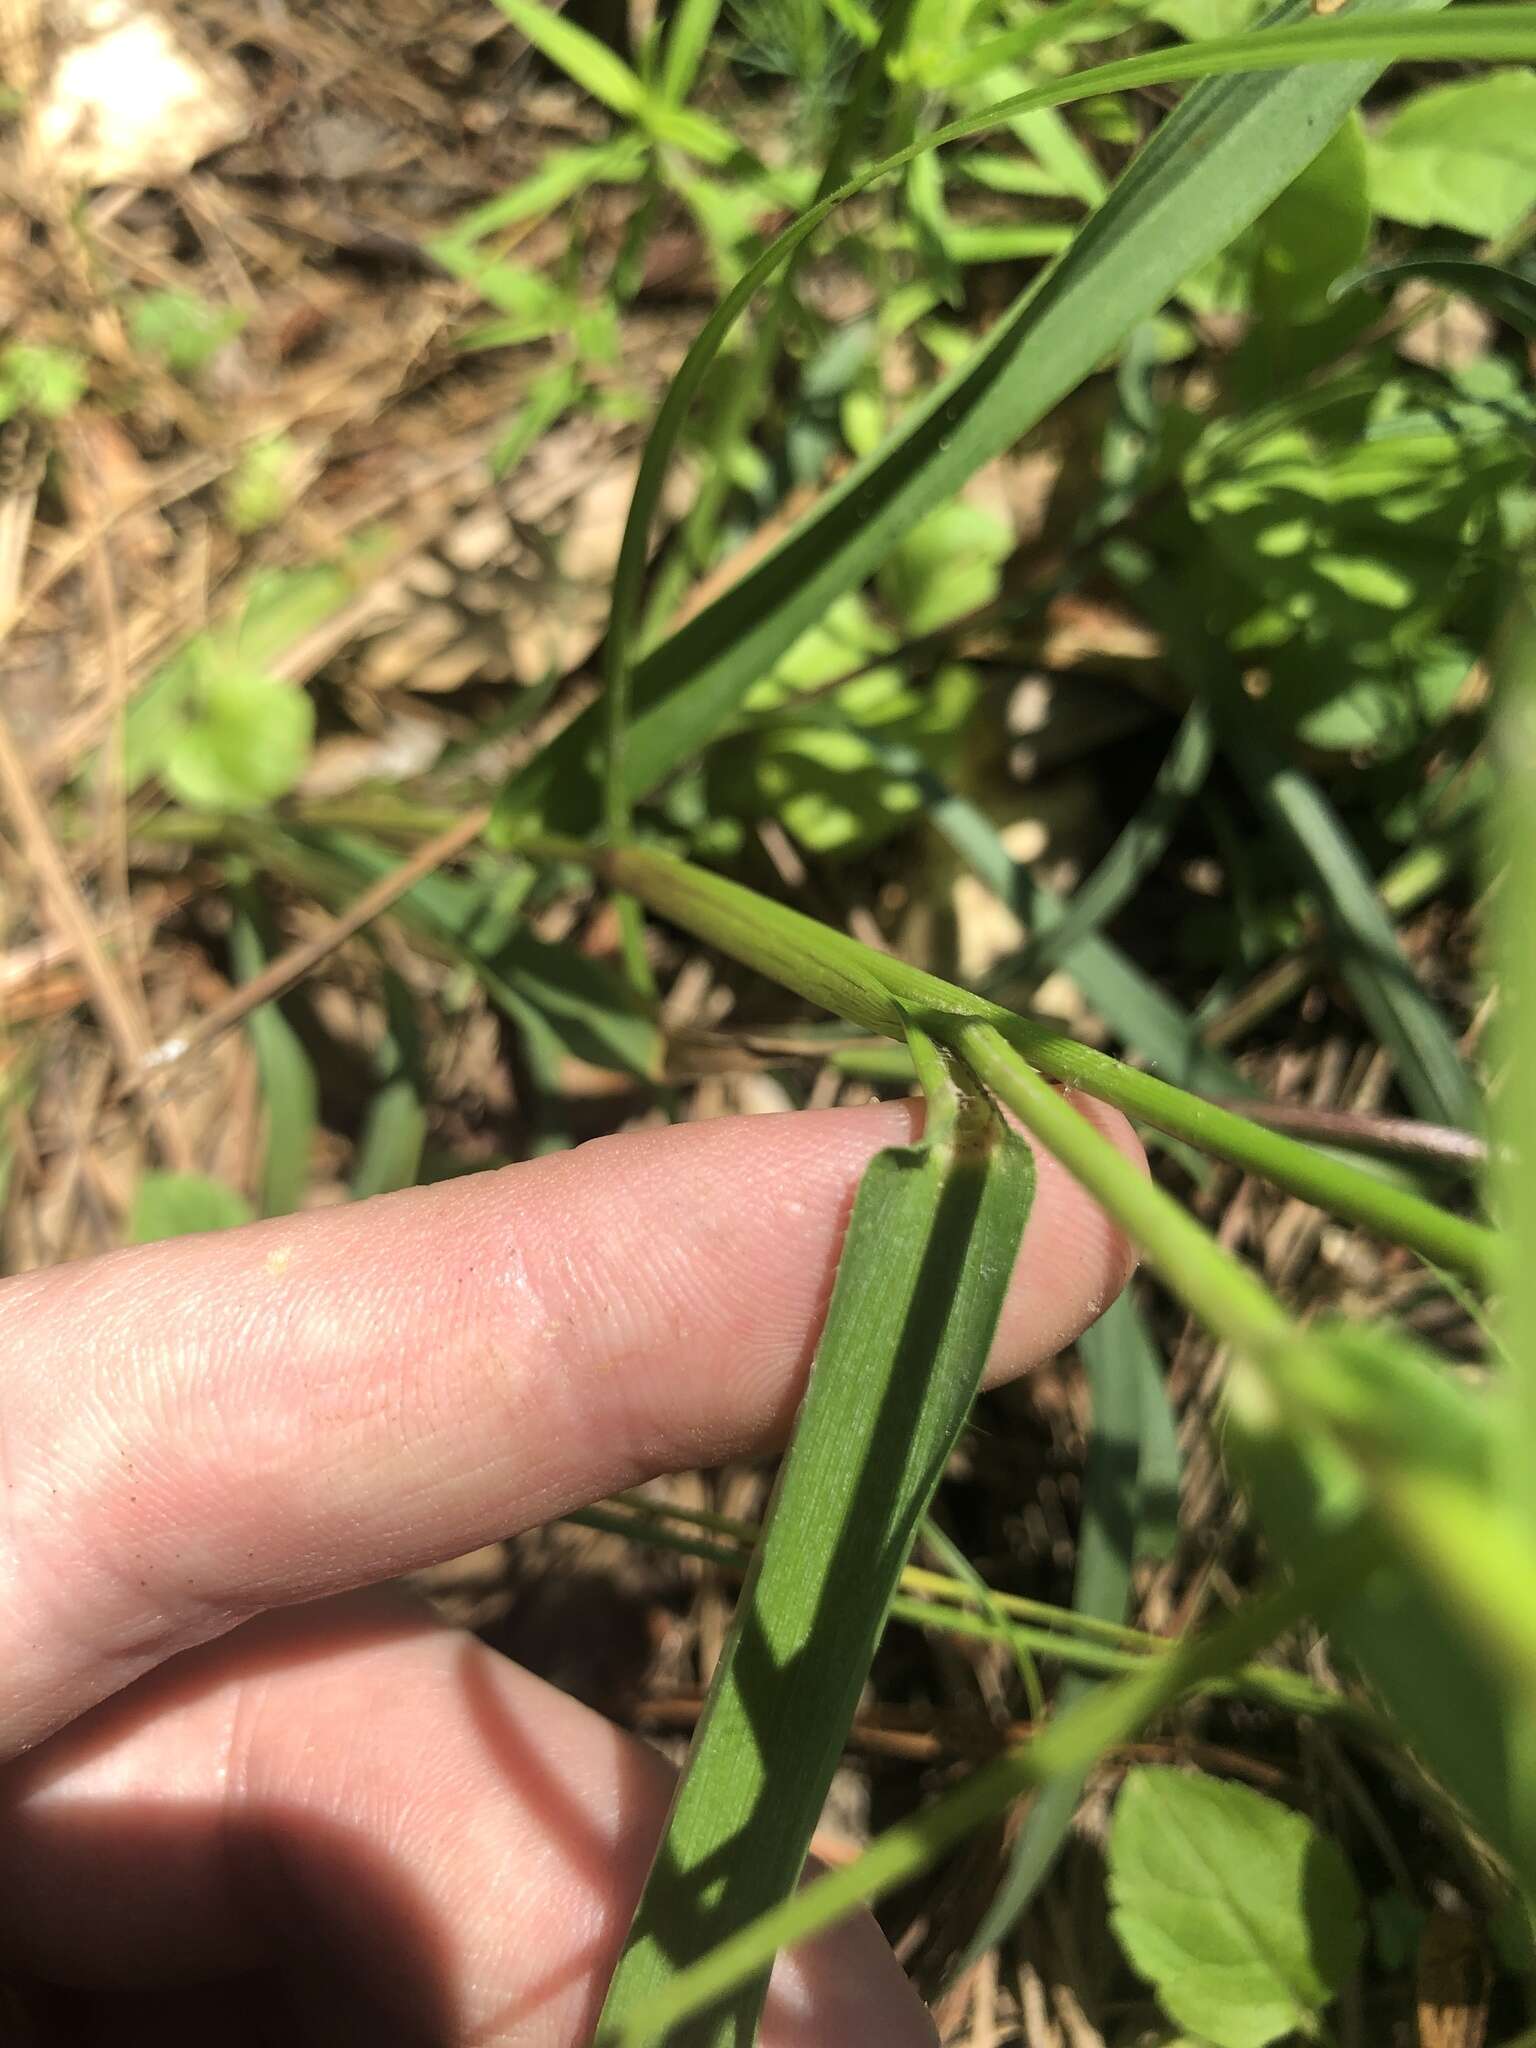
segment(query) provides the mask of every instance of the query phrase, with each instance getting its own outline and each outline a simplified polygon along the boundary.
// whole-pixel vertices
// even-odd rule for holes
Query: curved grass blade
[[[1404,1091],[1422,1119],[1474,1131],[1482,1120],[1477,1093],[1441,1015],[1414,977],[1370,874],[1326,796],[1299,768],[1272,755],[1267,748],[1229,727],[1223,731],[1223,745],[1259,806],[1292,853],[1295,864],[1318,895],[1333,940],[1340,971],[1373,1032],[1393,1056]]]
[[[1404,282],[1425,282],[1479,303],[1528,339],[1536,341],[1536,278],[1524,271],[1482,259],[1452,254],[1437,256],[1430,255],[1377,266],[1365,266],[1337,280],[1328,296],[1333,302],[1354,289],[1389,290]]]
[[[968,1592],[982,1616],[991,1624],[994,1639],[1006,1643],[1012,1651],[1029,1717],[1038,1722],[1046,1712],[1045,1695],[1035,1655],[1035,1646],[1010,1626],[992,1588],[960,1547],[947,1534],[933,1516],[927,1516],[922,1527],[922,1545],[938,1565],[946,1567],[952,1583]]]
[[[1318,20],[1308,0],[1290,0],[1268,28],[1096,66],[933,132],[814,205],[762,253],[707,322],[668,391],[644,453],[615,577],[608,647],[609,703],[586,713],[505,787],[497,812],[503,831],[521,821],[582,831],[596,822],[603,808],[594,769],[599,727],[623,738],[622,791],[607,798],[613,816],[722,731],[750,687],[835,598],[863,581],[909,528],[1074,388],[1197,267],[1244,229],[1311,159],[1384,65],[1397,56],[1519,57],[1536,54],[1536,10],[1527,5],[1459,6],[1444,20],[1400,0],[1363,0],[1348,18]],[[998,323],[981,347],[740,581],[637,665],[634,660],[650,536],[667,469],[708,368],[749,300],[841,202],[931,148],[984,132],[1004,119],[1116,90],[1193,79],[1204,80],[1155,134],[1058,261]]]
[[[1063,1034],[872,949],[790,908],[667,854],[631,845],[596,857],[608,878],[652,909],[835,1014],[892,1037],[903,1034],[908,1014],[958,1025],[968,1020],[989,1025],[1043,1071],[1115,1105],[1131,1116],[1257,1174],[1347,1220],[1361,1224],[1457,1271],[1494,1281],[1502,1268],[1499,1242],[1488,1230],[1339,1160],[1128,1066]]]
[[[862,1178],[804,1405],[656,1860],[604,2008],[600,2033],[621,2035],[630,2017],[698,1960],[793,1891],[912,1540],[975,1393],[1011,1273],[1034,1186],[1033,1154],[974,1087],[958,1085],[932,1042],[913,1034],[929,1106],[922,1139],[878,1154]],[[679,2048],[748,2048],[767,1988],[767,1967],[739,1983],[722,2006],[672,2038]]]

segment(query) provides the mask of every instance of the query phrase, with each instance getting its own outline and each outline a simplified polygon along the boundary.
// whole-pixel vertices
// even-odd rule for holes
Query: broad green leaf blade
[[[1415,978],[1369,872],[1324,793],[1300,770],[1229,726],[1223,737],[1226,750],[1306,879],[1318,892],[1344,977],[1368,1023],[1394,1057],[1401,1082],[1418,1115],[1429,1121],[1474,1130],[1482,1120],[1478,1096],[1444,1021]]]
[[[1391,53],[1372,58],[1205,80],[1161,127],[1045,278],[1016,302],[971,359],[914,409],[884,446],[854,469],[762,562],[637,666],[634,690],[621,776],[629,797],[642,795],[725,728],[748,690],[836,598],[868,578],[904,533],[1095,370],[1139,321],[1156,312],[1189,273],[1218,252],[1278,195],[1327,140]],[[751,269],[705,330],[674,383],[647,449],[615,586],[610,687],[625,687],[653,514],[668,460],[704,371],[754,289],[788,258],[833,201],[808,213]],[[537,820],[573,831],[592,826],[602,810],[593,769],[600,705],[579,720],[503,791],[502,824]],[[1201,49],[1154,54],[1151,76],[1188,76],[1232,62],[1223,52],[1286,48],[1298,57],[1354,45],[1318,30],[1394,30],[1404,0],[1362,0],[1346,24],[1309,21],[1311,0],[1293,0],[1273,18],[1284,27]],[[1149,59],[1096,68],[1004,106],[1013,115],[1146,79]]]
[[[1363,1934],[1357,1886],[1340,1852],[1308,1819],[1244,1786],[1161,1767],[1130,1771],[1116,1805],[1109,1843],[1109,1883],[1114,1931],[1139,1972],[1152,1982],[1169,2017],[1219,2048],[1259,2048],[1296,2032],[1313,2033],[1315,2019],[1343,1987],[1358,1962]]]
[[[300,1208],[308,1184],[311,1146],[318,1120],[318,1088],[312,1063],[298,1035],[275,1001],[259,1005],[244,1022],[255,1055],[264,1109],[264,1155],[261,1185],[261,1211],[265,1216],[288,1214]],[[266,964],[267,954],[251,904],[237,891],[237,910],[231,933],[231,952],[238,979],[248,981]]]
[[[600,2038],[621,2037],[626,2021],[682,1972],[794,1890],[853,1712],[915,1533],[976,1390],[1011,1273],[1034,1185],[1033,1154],[984,1099],[947,1078],[936,1050],[913,1043],[929,1092],[928,1127],[921,1141],[877,1154],[861,1180],[806,1398],[670,1819],[602,2016]],[[671,2037],[676,2048],[749,2048],[767,1987],[766,1969],[738,1985],[726,2005]]]
[[[143,1244],[176,1237],[236,1227],[252,1220],[252,1210],[246,1199],[226,1184],[199,1173],[147,1173],[139,1183],[130,1219],[129,1236],[131,1243]]]
[[[1388,118],[1370,142],[1371,195],[1375,210],[1413,225],[1450,227],[1475,236],[1501,236],[1513,229],[1536,202],[1536,74],[1511,70],[1431,86],[1412,97]]]

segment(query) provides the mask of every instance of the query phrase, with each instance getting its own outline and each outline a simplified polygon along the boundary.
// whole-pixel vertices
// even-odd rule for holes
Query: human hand
[[[672,1773],[645,1745],[380,1583],[656,1475],[762,1451],[786,1436],[815,1344],[858,1175],[875,1150],[912,1134],[911,1104],[696,1124],[597,1142],[557,1158],[348,1207],[113,1254],[0,1285],[0,1965],[67,1987],[58,2037],[73,2044],[294,2041],[578,2047],[590,2035],[664,1816]],[[1130,1256],[1106,1219],[1048,1158],[988,1376],[1013,1376],[1071,1341],[1125,1282]],[[776,1971],[764,2039],[773,2048],[915,2048],[933,2033],[870,1920],[813,1943]],[[1113,1112],[1082,1105],[1130,1151],[1136,1142]]]

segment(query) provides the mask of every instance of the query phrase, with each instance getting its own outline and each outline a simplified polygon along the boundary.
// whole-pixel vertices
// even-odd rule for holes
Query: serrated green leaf
[[[1370,191],[1375,210],[1412,225],[1450,227],[1475,236],[1500,236],[1511,230],[1536,203],[1536,73],[1510,70],[1426,88],[1394,113],[1372,139],[1370,147]]]
[[[130,1220],[130,1241],[139,1244],[235,1227],[253,1220],[250,1204],[236,1191],[207,1175],[188,1173],[147,1173],[139,1183]]]
[[[1348,1980],[1358,1961],[1363,1937],[1358,1889],[1343,1856],[1307,1819],[1244,1786],[1161,1767],[1141,1767],[1128,1774],[1115,1807],[1108,1852],[1112,1927],[1136,1969],[1153,1984],[1167,2015],[1218,2048],[1259,2048],[1299,2031],[1307,2032]]]

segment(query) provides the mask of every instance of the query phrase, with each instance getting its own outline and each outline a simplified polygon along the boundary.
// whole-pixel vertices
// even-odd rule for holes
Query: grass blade
[[[1421,1119],[1475,1130],[1482,1119],[1476,1091],[1440,1014],[1413,976],[1370,873],[1325,795],[1301,770],[1234,729],[1223,732],[1223,747],[1319,898],[1336,947],[1341,972],[1370,1027],[1393,1056],[1404,1091]]]
[[[1492,261],[1455,254],[1421,256],[1377,266],[1366,266],[1338,280],[1328,294],[1335,301],[1354,289],[1390,290],[1405,282],[1430,283],[1481,304],[1529,340],[1536,341],[1536,279],[1526,271],[1510,268]]]
[[[598,720],[628,734],[623,771],[626,798],[641,796],[725,729],[748,690],[837,597],[865,580],[904,533],[1074,388],[1197,267],[1247,226],[1310,160],[1386,62],[1399,55],[1524,56],[1536,52],[1536,11],[1526,5],[1458,6],[1445,21],[1402,0],[1362,0],[1346,19],[1318,20],[1308,0],[1291,0],[1265,29],[1091,68],[939,130],[877,165],[803,215],[752,265],[705,326],[669,390],[647,445],[617,568],[608,646],[610,686],[625,701],[584,715],[504,789],[499,811],[503,829],[518,821],[581,831],[595,823],[603,807],[595,773]],[[931,147],[984,132],[1002,120],[1116,89],[1204,78],[1137,157],[1055,266],[1008,311],[976,353],[739,582],[636,666],[634,658],[650,535],[669,462],[710,365],[748,301],[842,200]]]
[[[1536,1059],[1536,945],[1531,924],[1536,913],[1536,617],[1528,596],[1521,599],[1500,652],[1499,748],[1501,796],[1497,849],[1505,869],[1499,893],[1499,958],[1502,980],[1500,1125],[1505,1144],[1497,1149],[1500,1218],[1516,1250],[1503,1309],[1503,1333],[1511,1365],[1508,1386],[1513,1408],[1507,1475],[1511,1495],[1527,1504],[1536,1519],[1529,1476],[1536,1467]]]
[[[418,1177],[427,1128],[421,1077],[421,1046],[411,994],[397,975],[386,971],[383,982],[388,1030],[374,1062],[380,1085],[368,1106],[358,1144],[351,1185],[354,1200],[415,1185]]]
[[[318,1119],[318,1089],[314,1070],[300,1038],[275,1001],[259,1005],[245,1020],[245,1030],[256,1058],[265,1113],[265,1142],[260,1201],[261,1214],[271,1216],[293,1213],[301,1204],[309,1179],[311,1146]],[[252,906],[236,892],[237,908],[230,935],[231,954],[238,978],[249,981],[266,963],[267,955]]]
[[[1084,1479],[1083,1511],[1072,1603],[1076,1613],[1109,1622],[1123,1622],[1130,1596],[1133,1569],[1144,1512],[1144,1444],[1147,1434],[1144,1362],[1150,1349],[1131,1293],[1127,1290],[1079,1341],[1091,1393],[1092,1435]],[[1013,1846],[1006,1874],[953,1973],[959,1975],[1016,1926],[1050,1873],[1067,1840],[1089,1771],[1085,1769],[1049,1779],[1039,1790]],[[1070,1670],[1060,1680],[1055,1703],[1057,1714],[1064,1713],[1091,1690],[1095,1681]]]
[[[1519,593],[1497,654],[1500,792],[1496,848],[1505,869],[1497,896],[1497,932],[1502,1001],[1499,1035],[1502,1073],[1498,1105],[1502,1143],[1495,1151],[1500,1220],[1514,1248],[1511,1277],[1502,1309],[1501,1330],[1509,1362],[1502,1384],[1504,1420],[1498,1481],[1504,1497],[1531,1528],[1536,1522],[1531,1475],[1536,1465],[1536,1062],[1531,1059],[1536,1018],[1536,945],[1531,924],[1536,912],[1536,619],[1528,584]],[[1536,1723],[1529,1714],[1516,1726],[1510,1775],[1526,1839],[1536,1842]]]
[[[1508,1795],[1529,1773],[1530,1725],[1536,1694],[1536,1538],[1525,1470],[1513,1501],[1489,1484],[1500,1454],[1491,1406],[1445,1374],[1438,1361],[1381,1326],[1295,1326],[1262,1284],[1079,1117],[988,1026],[972,1023],[956,1034],[968,1060],[985,1081],[1138,1242],[1167,1285],[1237,1352],[1224,1403],[1227,1438],[1294,1567],[1323,1570],[1341,1542],[1368,1543],[1380,1562],[1371,1586],[1345,1613],[1346,1640],[1406,1728],[1499,1849],[1517,1860],[1528,1883],[1536,1879],[1536,1809]]]
[[[682,0],[674,14],[667,33],[661,68],[660,88],[664,99],[678,106],[685,100],[695,81],[715,27],[721,0]]]
[[[1197,1025],[1118,947],[1095,930],[1087,928],[1069,945],[1057,950],[1085,997],[1122,1041],[1179,1084],[1215,1093],[1243,1092],[1244,1083],[1222,1057],[1202,1044]],[[866,733],[863,741],[898,773],[910,772],[925,795],[925,816],[965,864],[1044,944],[1056,950],[1058,936],[1073,920],[1075,911],[1008,852],[995,825],[978,805],[952,792],[919,757],[901,756]],[[1002,963],[1000,978],[1010,975],[1013,963]]]
[[[793,1890],[910,1545],[977,1388],[1033,1191],[1033,1155],[980,1095],[959,1089],[930,1042],[913,1041],[929,1098],[928,1124],[921,1141],[878,1154],[862,1178],[804,1406],[673,1810],[605,2007],[601,2031],[621,2036],[627,2020],[692,1964]],[[674,2041],[744,2048],[753,2038],[767,1983],[767,1966],[734,1986],[729,2002]]]
[[[542,4],[542,0],[494,0],[498,8],[537,49],[586,92],[621,116],[638,120],[647,106],[647,95],[641,80],[608,46],[560,12]]]
[[[1008,978],[1043,979],[1054,967],[1065,966],[1077,977],[1076,951],[1123,907],[1160,858],[1185,807],[1203,784],[1214,757],[1214,738],[1210,718],[1203,706],[1195,705],[1186,714],[1145,799],[1088,879],[1076,890],[1059,923],[1037,934],[1016,961],[1003,964]]]

